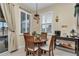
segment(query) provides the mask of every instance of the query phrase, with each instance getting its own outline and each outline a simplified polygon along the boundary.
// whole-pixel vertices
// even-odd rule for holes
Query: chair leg
[[[35,52],[33,50],[33,56],[35,56]]]
[[[52,52],[52,56],[54,56],[53,50]]]
[[[26,56],[29,55],[27,54],[27,50],[25,48]]]
[[[26,56],[29,55],[29,52],[26,48]]]
[[[38,54],[37,50],[35,54],[38,55]]]
[[[54,56],[53,49],[52,51],[52,56]]]
[[[25,47],[25,52],[26,50],[26,45]]]
[[[46,54],[46,51],[44,51],[44,54]]]
[[[49,57],[50,55],[50,50],[49,52]]]
[[[44,55],[44,51],[42,51],[43,53],[42,54]]]
[[[27,53],[26,51],[26,55],[27,57]]]

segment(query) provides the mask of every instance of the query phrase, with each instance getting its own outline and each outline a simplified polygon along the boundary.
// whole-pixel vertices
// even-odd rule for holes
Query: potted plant
[[[36,31],[33,31],[32,34],[34,36],[36,36]]]

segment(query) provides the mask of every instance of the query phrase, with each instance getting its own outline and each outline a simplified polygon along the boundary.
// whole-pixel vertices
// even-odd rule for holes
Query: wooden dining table
[[[38,48],[38,56],[41,56],[41,48],[40,50],[41,44],[46,43],[47,40],[39,38],[35,38],[34,43],[37,44]]]

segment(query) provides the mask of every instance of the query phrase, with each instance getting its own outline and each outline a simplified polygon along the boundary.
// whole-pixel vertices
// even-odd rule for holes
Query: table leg
[[[38,44],[38,56],[41,56],[41,53],[40,44]]]

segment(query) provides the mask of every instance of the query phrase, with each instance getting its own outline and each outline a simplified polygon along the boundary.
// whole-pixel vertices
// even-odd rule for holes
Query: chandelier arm
[[[36,22],[39,23],[39,18],[40,20],[39,16],[37,8],[38,10],[38,4],[36,2],[35,6],[36,4],[36,14],[34,14],[34,19],[38,21]]]

